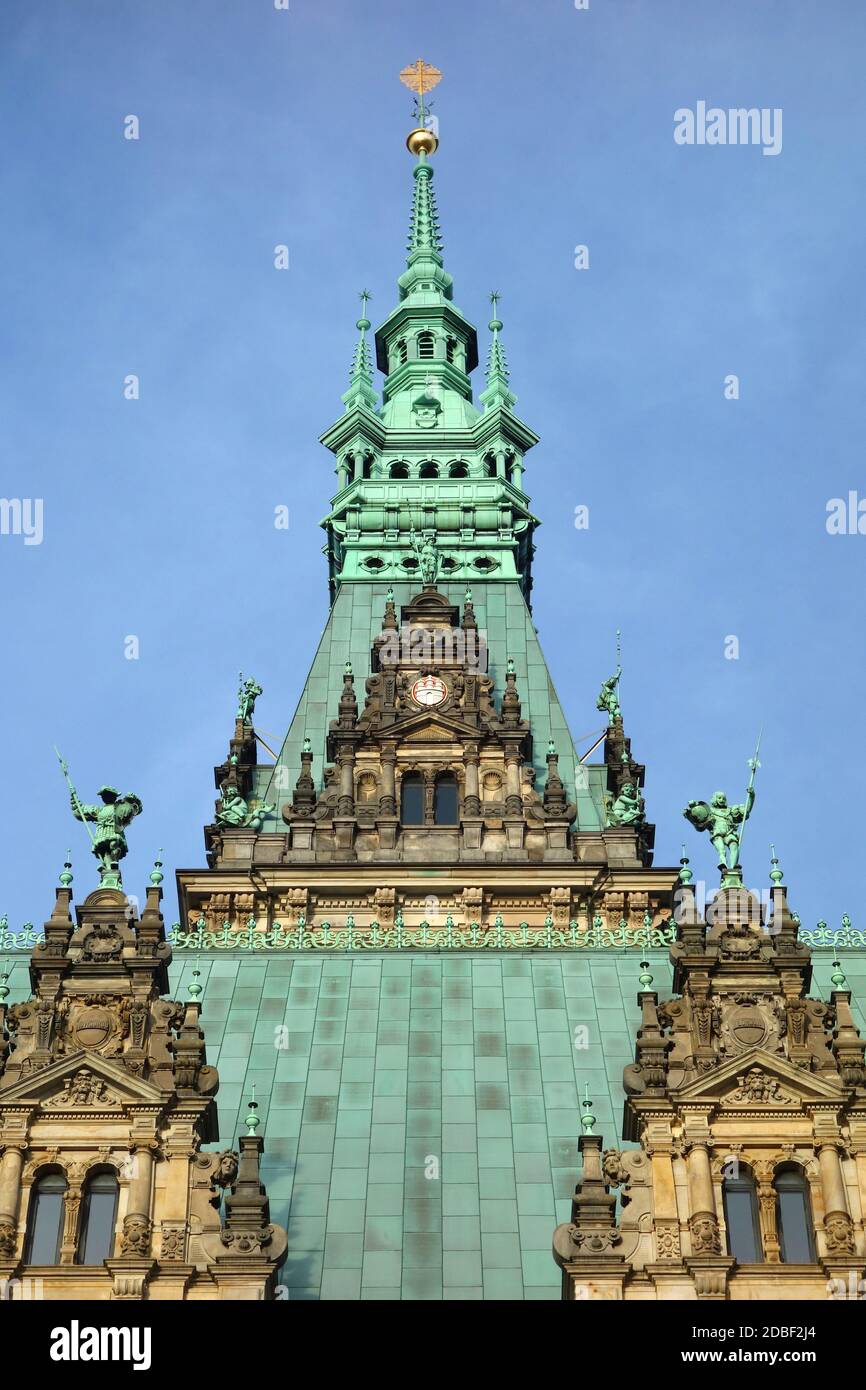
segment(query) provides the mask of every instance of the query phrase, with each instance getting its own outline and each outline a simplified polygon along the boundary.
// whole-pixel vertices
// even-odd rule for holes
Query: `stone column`
[[[136,1145],[132,1154],[132,1177],[129,1184],[127,1208],[121,1241],[121,1250],[124,1255],[146,1255],[150,1253],[153,1162],[153,1153],[149,1144]]]
[[[387,744],[382,747],[380,754],[381,772],[381,781],[379,801],[379,814],[383,816],[393,816],[397,814],[395,776],[396,750],[393,745]]]
[[[340,795],[338,801],[338,815],[343,816],[352,816],[354,812],[354,749],[350,746],[346,746],[341,750],[340,765]]]
[[[467,744],[464,751],[465,783],[463,813],[467,816],[478,816],[481,812],[481,806],[479,792],[479,753],[478,746],[474,744]]]
[[[818,1156],[824,1203],[824,1232],[828,1257],[833,1258],[855,1254],[854,1234],[848,1207],[837,1139],[819,1141]]]
[[[696,1143],[690,1147],[687,1157],[687,1168],[690,1212],[689,1224],[693,1254],[719,1254],[721,1246],[716,1212],[708,1144]]]
[[[18,1209],[20,1197],[20,1183],[24,1157],[24,1149],[11,1146],[6,1148],[0,1161],[0,1260],[13,1259],[15,1254],[17,1239]]]
[[[506,815],[513,816],[520,816],[523,812],[523,804],[520,792],[520,755],[515,749],[509,749],[506,753],[506,800],[505,805]]]

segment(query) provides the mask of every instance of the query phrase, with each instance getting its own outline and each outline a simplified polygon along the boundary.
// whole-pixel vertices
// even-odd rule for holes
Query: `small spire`
[[[555,742],[551,737],[548,741],[547,750],[547,757],[555,757],[557,753]]]
[[[770,846],[771,856],[771,867],[769,875],[770,879],[775,886],[780,885],[783,881],[783,872],[780,867],[778,858],[775,851],[775,847],[772,843]]]
[[[159,887],[165,878],[162,872],[163,860],[163,850],[160,849],[154,862],[154,867],[150,874],[150,882],[155,887]]]
[[[312,746],[311,739],[305,735],[303,742],[303,753],[310,753],[312,750]]]
[[[641,984],[641,992],[651,992],[653,984],[653,977],[650,971],[650,963],[647,961],[641,961],[640,966],[641,972],[639,976],[639,980]]]
[[[595,1127],[597,1120],[593,1113],[592,1106],[592,1101],[589,1095],[589,1085],[587,1081],[585,1084],[585,1097],[581,1104],[581,1108],[584,1113],[581,1116],[580,1123],[585,1134],[590,1135]]]
[[[486,388],[479,398],[485,409],[497,407],[511,408],[516,402],[516,397],[509,389],[509,371],[504,349],[499,336],[504,326],[496,311],[500,297],[499,291],[492,291],[489,297],[494,310],[489,325],[492,335],[486,372]]]
[[[379,401],[373,385],[373,374],[371,354],[366,335],[372,324],[367,316],[367,304],[372,295],[364,288],[359,294],[362,304],[362,313],[356,322],[356,326],[359,331],[359,338],[355,348],[350,375],[350,385],[348,391],[341,398],[347,411],[360,406],[374,410]]]
[[[8,962],[4,961],[2,969],[0,972],[0,1006],[4,1003],[10,992],[8,984],[9,975]]]
[[[254,1137],[261,1123],[260,1118],[257,1113],[258,1109],[258,1105],[255,1099],[255,1083],[251,1083],[251,1097],[248,1103],[248,1110],[245,1119],[245,1125],[249,1136]]]
[[[201,973],[198,969],[194,969],[192,973],[192,980],[188,987],[188,994],[192,1002],[197,1002],[203,991],[202,987],[198,982]]]
[[[682,853],[680,861],[681,867],[678,875],[678,879],[681,884],[690,884],[693,879],[693,874],[689,867],[689,859],[686,854],[686,847],[684,843],[682,846]]]
[[[847,981],[840,962],[837,957],[832,963],[833,971],[831,975],[831,981],[838,991],[847,987]]]
[[[62,887],[68,888],[73,881],[73,875],[71,871],[72,866],[71,861],[71,850],[67,848],[63,869],[59,876],[59,881]]]

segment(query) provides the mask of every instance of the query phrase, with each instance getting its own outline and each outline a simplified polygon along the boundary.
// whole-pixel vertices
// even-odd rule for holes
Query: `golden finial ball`
[[[418,157],[423,152],[426,156],[434,153],[438,146],[438,140],[432,130],[422,127],[411,131],[406,140],[407,147],[413,156]]]

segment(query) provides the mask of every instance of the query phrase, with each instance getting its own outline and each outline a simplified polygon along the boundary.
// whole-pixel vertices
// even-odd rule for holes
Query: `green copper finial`
[[[355,323],[360,333],[355,347],[350,372],[350,386],[341,398],[346,412],[361,407],[374,411],[378,403],[378,399],[373,383],[372,357],[366,335],[371,326],[366,310],[368,301],[371,297],[370,292],[365,289],[359,293],[362,304],[362,313]]]
[[[202,987],[198,982],[201,973],[198,969],[194,969],[192,973],[192,980],[188,987],[188,995],[193,1002],[197,1001],[203,992]]]
[[[154,867],[149,876],[151,884],[155,887],[159,887],[163,881],[164,877],[162,872],[163,860],[163,850],[160,849],[154,862]]]
[[[67,848],[63,869],[59,876],[59,882],[64,888],[68,888],[73,881],[71,858],[71,850]]]
[[[772,883],[777,886],[783,882],[783,872],[779,866],[779,861],[775,851],[775,847],[772,843],[770,846],[771,856],[771,868],[769,876]]]
[[[681,868],[678,875],[678,879],[681,884],[688,884],[692,882],[693,878],[693,874],[689,867],[689,859],[686,854],[686,847],[684,843],[682,846],[682,855],[680,860]]]
[[[651,992],[653,983],[653,977],[650,971],[650,963],[647,961],[643,961],[639,963],[641,972],[639,976],[639,980],[641,984],[641,992]]]
[[[8,962],[4,961],[0,975],[0,1006],[4,1003],[10,992],[8,984],[9,975]]]
[[[516,403],[516,398],[509,388],[509,371],[504,349],[499,336],[503,328],[503,323],[497,311],[501,294],[497,291],[491,291],[490,300],[493,307],[493,316],[490,321],[489,326],[492,336],[486,371],[486,388],[479,398],[486,410],[497,407],[512,408]]]
[[[590,1135],[594,1129],[597,1122],[592,1110],[592,1101],[589,1095],[589,1085],[587,1081],[585,1084],[585,1097],[581,1104],[581,1108],[584,1113],[581,1116],[581,1126],[585,1134]]]
[[[256,1132],[260,1125],[261,1121],[258,1112],[258,1105],[255,1099],[255,1083],[251,1083],[251,1097],[248,1103],[248,1110],[245,1120],[246,1129],[251,1137],[255,1136]]]
[[[547,757],[556,756],[556,747],[555,742],[552,738],[548,740],[547,751]]]
[[[351,660],[347,660],[345,664],[344,670],[345,676],[353,676],[353,668]]]
[[[310,753],[312,750],[312,745],[310,737],[305,735],[303,742],[303,753]]]
[[[386,595],[386,603],[393,603],[395,595],[394,594],[394,590],[392,585],[389,585]]]
[[[471,604],[473,601],[471,588],[467,587],[465,591],[464,598],[464,604]]]
[[[832,963],[833,971],[830,978],[832,982],[837,990],[847,987],[847,981],[840,962],[837,957]]]
[[[511,675],[515,674],[516,669],[514,659],[508,656],[506,666],[506,674]]]

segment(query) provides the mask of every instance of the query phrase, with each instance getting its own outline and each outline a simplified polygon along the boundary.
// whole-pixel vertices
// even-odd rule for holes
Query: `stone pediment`
[[[48,1114],[63,1112],[121,1111],[127,1105],[164,1105],[167,1098],[165,1093],[148,1081],[132,1075],[122,1066],[91,1051],[80,1049],[67,1054],[50,1065],[28,1074],[6,1089],[0,1091],[0,1107],[7,1105],[26,1105],[37,1106]]]
[[[429,711],[413,712],[408,716],[394,724],[388,731],[388,736],[396,739],[415,742],[428,740],[439,742],[445,741],[462,743],[468,740],[485,746],[490,743],[488,730],[467,723],[452,711],[447,709],[432,716]]]
[[[750,1106],[793,1110],[803,1104],[820,1101],[841,1101],[844,1095],[841,1079],[807,1071],[794,1065],[782,1057],[760,1048],[754,1048],[703,1074],[676,1094],[676,1102],[710,1102],[739,1110]]]

